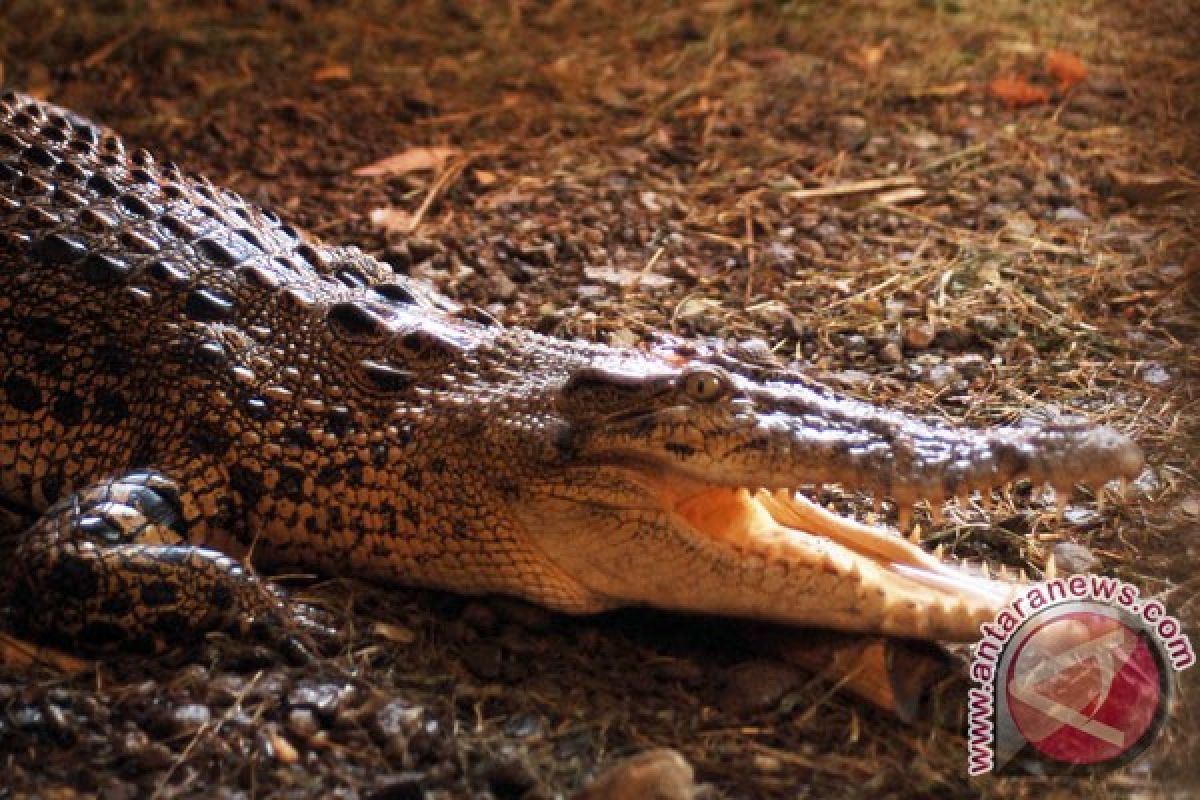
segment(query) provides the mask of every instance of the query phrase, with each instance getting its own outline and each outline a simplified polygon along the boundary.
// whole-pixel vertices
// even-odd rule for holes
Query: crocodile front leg
[[[264,583],[231,558],[215,550],[190,543],[178,485],[160,473],[143,470],[105,481],[67,496],[48,508],[22,539],[2,585],[22,633],[91,650],[119,647],[155,651],[221,629],[275,638],[288,629],[291,616],[284,602]]]

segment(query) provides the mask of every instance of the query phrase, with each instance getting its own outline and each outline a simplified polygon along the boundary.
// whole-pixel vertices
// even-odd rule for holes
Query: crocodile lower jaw
[[[990,578],[944,562],[893,531],[855,521],[825,510],[800,494],[784,490],[709,488],[673,500],[675,512],[699,538],[729,550],[739,564],[761,563],[791,572],[809,571],[812,584],[832,602],[819,605],[820,625],[932,639],[973,640],[981,623],[990,620],[1019,590],[1022,583]],[[803,623],[812,606],[810,597],[798,616],[786,601],[763,613],[781,621]],[[845,598],[851,592],[849,612],[839,619],[837,598]]]

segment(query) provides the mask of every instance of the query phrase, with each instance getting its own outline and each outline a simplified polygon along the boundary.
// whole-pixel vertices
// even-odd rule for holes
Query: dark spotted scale
[[[173,626],[185,631],[277,615],[279,601],[232,561],[265,525],[276,531],[264,554],[305,550],[316,563],[350,563],[330,519],[380,526],[385,514],[366,506],[330,514],[320,508],[312,475],[339,476],[320,491],[353,498],[345,476],[362,474],[355,435],[412,386],[413,378],[391,351],[388,317],[393,306],[431,309],[445,303],[353,248],[326,248],[234,195],[161,163],[144,150],[128,151],[117,136],[72,113],[8,92],[0,101],[0,336],[13,345],[0,350],[0,496],[17,506],[43,513],[22,548],[22,568],[0,577],[0,593],[14,596],[32,630],[126,643],[160,642]],[[128,594],[86,597],[98,576],[129,559]],[[83,588],[85,619],[61,617],[50,599]],[[87,540],[106,547],[98,561],[81,558],[76,544]],[[166,495],[179,509],[166,520],[160,511]],[[371,356],[377,364],[365,370],[358,363]],[[113,502],[135,510],[115,514]],[[144,540],[154,546],[122,550]]]
[[[301,552],[309,565],[391,574],[409,569],[400,550],[395,564],[375,565],[373,555],[392,539],[396,504],[445,503],[437,497],[401,497],[413,484],[390,473],[392,459],[411,453],[411,422],[394,444],[381,438],[398,403],[412,409],[421,375],[412,322],[453,306],[352,247],[325,247],[268,212],[136,149],[76,114],[11,93],[0,97],[0,334],[12,346],[0,351],[0,498],[40,514],[20,548],[17,570],[0,572],[0,607],[9,596],[29,631],[95,644],[160,645],[171,636],[277,618],[283,607],[234,561],[254,541],[263,561],[291,560]],[[413,553],[411,566],[480,561],[479,548],[463,544],[474,555]],[[126,565],[129,577],[115,583],[101,579]],[[414,518],[433,518],[433,505]]]

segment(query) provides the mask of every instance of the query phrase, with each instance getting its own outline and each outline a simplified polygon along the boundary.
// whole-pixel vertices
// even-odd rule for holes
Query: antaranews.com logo
[[[980,627],[983,637],[974,647],[970,673],[973,684],[968,697],[968,773],[973,776],[1024,767],[1041,773],[1089,768],[1111,768],[1127,762],[1148,747],[1159,734],[1170,705],[1175,673],[1193,665],[1197,657],[1181,625],[1158,600],[1142,600],[1138,588],[1113,577],[1080,574],[1032,586],[1002,609],[993,622]]]

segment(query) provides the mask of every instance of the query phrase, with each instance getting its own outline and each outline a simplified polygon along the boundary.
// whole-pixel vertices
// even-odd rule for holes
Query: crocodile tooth
[[[939,561],[944,560],[945,547],[944,543],[940,543],[934,548],[933,554]]]
[[[1057,565],[1053,553],[1051,553],[1048,558],[1043,573],[1044,580],[1054,580],[1057,576]]]
[[[915,528],[909,533],[908,538],[912,543],[917,545],[921,544],[921,532],[919,528]]]

